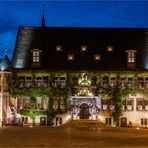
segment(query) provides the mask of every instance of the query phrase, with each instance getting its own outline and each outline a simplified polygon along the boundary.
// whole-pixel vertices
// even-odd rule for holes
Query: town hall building
[[[14,51],[12,61],[9,61],[7,53],[0,64],[0,124],[10,124],[23,125],[32,123],[36,125],[50,125],[59,126],[71,120],[97,120],[106,124],[125,127],[129,125],[136,126],[147,127],[148,123],[148,28],[92,28],[70,27],[48,27],[45,25],[44,14],[43,16],[41,26],[37,27],[31,26],[20,26],[18,32]]]

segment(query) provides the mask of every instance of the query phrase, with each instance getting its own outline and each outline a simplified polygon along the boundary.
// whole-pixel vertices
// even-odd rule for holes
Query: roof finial
[[[5,47],[5,55],[7,55],[8,51],[7,47],[6,49]]]
[[[42,22],[41,27],[44,28],[45,28],[45,21],[44,14],[45,4],[43,2],[42,7]]]

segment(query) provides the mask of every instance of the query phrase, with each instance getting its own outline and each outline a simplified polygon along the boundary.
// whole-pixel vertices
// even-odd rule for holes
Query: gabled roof
[[[10,66],[10,61],[7,55],[7,53],[1,61],[0,64],[0,71],[5,71],[9,70]]]
[[[18,34],[15,48],[12,61],[12,68],[17,69],[32,69],[31,65],[32,61],[31,50],[36,48],[41,50],[41,65],[39,69],[48,70],[127,70],[127,55],[126,51],[130,49],[135,50],[137,55],[136,60],[136,68],[132,70],[147,70],[148,66],[148,29],[142,28],[85,28],[63,27],[46,27],[44,31],[43,31],[42,27],[20,27]],[[101,61],[95,61],[94,57],[95,53],[101,55]],[[68,54],[74,54],[74,61],[68,61],[67,59]],[[62,45],[62,51],[58,52],[54,49],[56,45]],[[88,47],[85,53],[81,52],[80,49],[83,45]],[[113,46],[114,49],[113,52],[107,52],[107,46]]]

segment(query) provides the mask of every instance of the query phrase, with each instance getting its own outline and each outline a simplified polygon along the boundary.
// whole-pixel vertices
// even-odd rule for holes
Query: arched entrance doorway
[[[121,120],[121,127],[127,127],[127,118],[126,117],[122,117]]]
[[[89,105],[86,103],[84,103],[80,105],[80,119],[89,119]]]

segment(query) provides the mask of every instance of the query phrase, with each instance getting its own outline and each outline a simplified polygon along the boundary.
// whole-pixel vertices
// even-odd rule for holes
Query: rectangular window
[[[129,50],[125,51],[127,52],[127,59],[128,63],[135,63],[136,50]]]
[[[95,62],[96,61],[100,61],[101,59],[101,55],[99,54],[95,54],[94,57]]]
[[[141,118],[141,125],[147,125],[147,118]]]
[[[113,46],[107,46],[107,52],[113,52]]]
[[[38,62],[36,63],[40,62],[40,51],[38,50],[34,50],[33,53],[33,62]]]
[[[71,60],[70,61],[74,60],[74,54],[68,54],[67,56],[67,60]]]
[[[86,52],[87,50],[87,46],[81,46],[81,52]]]
[[[105,118],[105,124],[111,125],[111,118]]]
[[[55,45],[56,51],[62,51],[62,46],[61,45],[57,45],[56,47]]]

